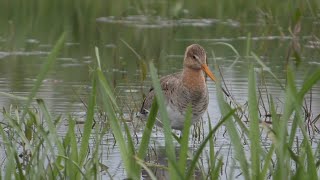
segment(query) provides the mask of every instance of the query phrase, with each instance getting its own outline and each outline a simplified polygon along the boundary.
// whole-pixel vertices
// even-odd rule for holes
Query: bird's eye
[[[194,55],[191,56],[193,57],[191,58],[196,59],[196,56]]]

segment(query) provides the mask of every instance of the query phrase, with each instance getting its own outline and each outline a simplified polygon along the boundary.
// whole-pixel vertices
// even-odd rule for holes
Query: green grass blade
[[[142,138],[139,149],[137,155],[138,158],[140,159],[144,159],[147,152],[148,146],[149,146],[149,142],[151,135],[152,129],[156,121],[157,116],[158,112],[158,105],[156,101],[156,98],[154,98],[154,103],[153,101],[152,105],[148,118],[146,125],[146,126],[143,133]]]
[[[286,89],[285,88],[282,84],[281,82],[277,77],[270,69],[270,68],[267,67],[263,62],[255,53],[251,52],[251,54],[256,61],[260,64],[262,68],[270,74],[278,83],[282,89]]]
[[[137,179],[140,175],[136,173],[141,171],[136,171],[135,167],[134,169],[136,163],[134,162],[132,146],[132,142],[128,142],[129,144],[129,148],[126,144],[125,138],[124,137],[122,133],[123,130],[122,130],[120,122],[117,117],[116,114],[119,110],[109,84],[103,74],[101,70],[101,65],[99,55],[98,48],[96,48],[96,53],[98,65],[98,67],[96,71],[97,77],[99,84],[100,93],[102,97],[102,101],[104,105],[104,109],[108,114],[108,120],[110,123],[112,131],[117,142],[120,150],[121,157],[123,161],[124,165],[128,178],[132,178]],[[131,136],[127,129],[125,129],[127,132],[128,140],[130,141]]]
[[[214,145],[214,140],[212,136],[209,139],[209,159],[210,175],[212,178],[214,173],[216,162],[217,157],[216,159],[216,157]],[[208,115],[209,129],[209,133],[212,128],[211,121],[210,117]]]
[[[112,130],[113,133],[120,150],[121,157],[124,162],[125,168],[128,174],[129,170],[130,171],[129,167],[128,160],[127,154],[128,155],[127,149],[124,137],[122,133],[122,129],[121,128],[120,123],[117,118],[113,108],[111,106],[109,97],[104,88],[107,87],[102,85],[101,86],[101,91],[102,99],[104,106],[105,112],[108,112],[108,120],[110,123]],[[100,80],[99,75],[98,77],[100,84],[105,82]],[[129,174],[128,175],[130,178]]]
[[[79,162],[78,155],[78,149],[76,137],[75,132],[75,120],[73,120],[70,116],[68,120],[69,124],[68,131],[66,136],[65,139],[67,138],[69,139],[69,143],[67,144],[65,144],[65,148],[69,145],[70,145],[70,149],[69,154],[70,159],[73,163],[71,163],[68,161],[69,162],[68,167],[69,167],[67,170],[70,177],[72,177],[76,178],[77,176],[78,169],[77,169],[74,164],[76,161],[77,163]],[[78,164],[77,165],[78,167]]]
[[[311,146],[309,137],[306,131],[304,122],[302,117],[300,113],[300,109],[302,102],[296,101],[294,101],[298,104],[295,104],[295,116],[294,121],[298,121],[297,122],[299,125],[301,131],[304,138],[303,141],[300,146],[300,149],[304,149],[303,153],[300,154],[300,160],[301,164],[305,161],[307,162],[306,171],[308,172],[305,177],[307,176],[307,179],[317,180],[318,178],[317,170],[316,165],[316,161],[313,155],[312,150],[312,146]],[[297,167],[299,167],[303,168],[304,166],[303,164]],[[297,172],[297,175],[302,175],[302,173]],[[300,99],[302,99],[297,96],[296,97],[292,97],[295,98]],[[305,156],[306,154],[306,158]]]
[[[18,123],[18,119],[13,118],[8,112],[4,112],[3,114],[5,122],[6,120],[12,129],[13,128],[17,133],[21,139],[21,142],[22,140],[24,144],[25,142],[25,148],[27,149],[31,149],[31,146],[29,141],[27,137],[26,137],[24,132],[22,128],[22,125]]]
[[[287,148],[292,148],[292,146],[294,142],[295,139],[298,126],[298,120],[297,120],[294,118],[291,125],[291,130],[288,132],[290,132],[289,141],[287,146],[289,147]]]
[[[320,143],[318,143],[317,147],[314,153],[314,156],[318,156],[316,155],[320,154]],[[320,166],[320,159],[316,160],[316,164],[315,162],[317,168],[319,168]]]
[[[95,46],[95,50],[98,66],[97,76],[99,80],[100,82],[101,80],[100,86],[104,86],[102,87],[104,91],[104,93],[106,93],[107,94],[112,103],[112,104],[116,110],[120,110],[119,109],[116,102],[115,98],[112,91],[111,87],[104,76],[103,72],[102,74],[101,65],[99,53],[99,49],[96,47]]]
[[[305,140],[304,147],[302,148],[306,149],[307,158],[306,160],[307,164],[307,168],[306,170],[308,173],[309,177],[308,179],[316,180],[320,179],[318,177],[318,173],[316,165],[316,159],[313,154],[312,152],[312,148],[310,144],[309,139],[306,138],[309,138],[304,135],[305,137],[305,138],[304,142]]]
[[[46,58],[45,63],[41,69],[41,70],[38,76],[37,76],[35,84],[34,84],[30,94],[29,93],[28,99],[24,106],[24,108],[21,119],[23,120],[31,103],[36,94],[42,83],[42,82],[49,71],[50,69],[53,65],[59,53],[63,46],[65,39],[65,33],[63,33],[58,40],[53,49],[50,53],[48,57]]]
[[[68,137],[69,141],[67,144],[64,145],[70,145],[71,151],[72,152],[71,157],[70,155],[72,161],[79,162],[78,159],[79,158],[78,155],[78,148],[77,144],[78,145],[76,136],[74,128],[75,128],[76,122],[72,117],[69,117],[68,121],[69,123],[68,131],[66,137],[67,139]]]
[[[156,176],[155,176],[150,168],[145,164],[144,164],[143,160],[142,160],[138,158],[136,158],[137,164],[139,164],[142,168],[146,169],[145,170],[148,174],[151,180],[157,180]]]
[[[100,94],[101,94],[105,112],[108,112],[108,121],[110,122],[111,128],[115,138],[120,150],[121,157],[123,161],[125,169],[127,173],[128,178],[137,178],[137,175],[135,171],[131,167],[133,159],[133,157],[130,157],[130,153],[128,151],[125,139],[122,133],[122,129],[119,121],[116,115],[115,109],[113,108],[116,108],[112,102],[113,94],[109,94],[112,92],[109,87],[110,87],[107,82],[100,69],[98,68],[96,71],[100,89]]]
[[[90,94],[88,107],[87,108],[86,118],[84,126],[83,135],[81,140],[81,144],[79,154],[79,163],[80,167],[81,167],[87,155],[91,132],[92,131],[92,127],[94,120],[94,116],[96,101],[96,87],[97,89],[96,81],[96,77],[97,76],[93,75],[92,80],[92,90]]]
[[[217,130],[228,120],[230,120],[230,116],[231,118],[234,113],[235,113],[236,109],[233,109],[223,117],[215,127],[211,130],[210,131],[199,147],[194,156],[191,163],[190,164],[190,168],[189,168],[186,176],[187,178],[191,178],[193,173],[195,169],[200,156],[204,149],[207,143]]]
[[[127,136],[127,150],[128,154],[127,155],[130,159],[128,160],[130,164],[130,169],[132,173],[133,171],[132,176],[133,174],[135,179],[139,177],[141,168],[140,167],[136,162],[134,158],[136,156],[135,151],[135,149],[131,134],[128,125],[125,123],[123,123],[124,128]]]
[[[25,101],[29,99],[28,98],[20,96],[15,95],[8,93],[4,92],[0,92],[0,95],[5,96],[12,99],[17,100]]]
[[[121,128],[120,122],[117,117],[116,113],[119,109],[116,102],[115,98],[108,83],[101,70],[101,66],[98,47],[97,49],[96,47],[96,54],[98,65],[98,67],[96,71],[97,78],[99,83],[99,87],[100,93],[102,97],[105,112],[108,112],[108,119],[110,123],[112,131],[117,142],[119,147],[122,160],[123,160],[125,169],[127,173],[128,178],[133,178],[135,179],[139,177],[136,170],[136,163],[133,162],[134,149],[130,133],[125,123],[125,130],[127,134],[128,139],[128,143],[127,145],[123,134],[122,133],[123,130]]]
[[[39,177],[44,177],[55,176],[55,177],[59,175],[60,179],[62,177],[60,171],[58,171],[56,167],[61,167],[60,162],[60,160],[56,159],[57,160],[51,162],[52,164],[46,166],[54,166],[54,168],[51,172],[49,171],[51,170],[47,168],[45,171],[44,159],[46,159],[46,153],[42,153],[42,149],[46,152],[50,152],[51,155],[55,155],[56,151],[54,147],[54,142],[56,142],[52,140],[52,136],[50,139],[50,131],[45,130],[43,126],[43,124],[37,122],[40,120],[33,119],[38,117],[32,112],[28,110],[28,113],[31,118],[32,116],[34,123],[35,121],[35,132],[34,134],[40,138],[38,142],[32,146],[35,147],[31,149],[31,153],[32,155],[30,161],[31,163],[27,164],[26,170],[24,171],[29,172],[30,172],[35,169],[34,163],[38,164],[38,166],[36,172],[36,176]],[[49,172],[51,173],[49,175],[48,172]],[[46,144],[43,143],[46,142]]]
[[[119,108],[116,102],[115,96],[114,95],[111,89],[111,87],[108,82],[104,76],[103,72],[100,70],[99,69],[96,73],[100,83],[99,84],[100,86],[104,86],[101,88],[105,91],[104,93],[108,96],[109,100],[110,102],[111,100],[112,105],[116,111],[119,111]]]
[[[103,87],[106,87],[102,85],[101,89],[102,99],[104,106],[105,112],[108,112],[108,121],[110,122],[111,128],[117,143],[119,147],[122,160],[123,160],[125,169],[127,173],[128,178],[130,178],[132,177],[130,165],[130,161],[131,157],[128,157],[128,152],[126,144],[122,131],[120,123],[117,118],[112,105],[110,104],[110,100]],[[104,81],[100,81],[101,84]]]
[[[95,47],[95,53],[97,62],[98,66],[97,64],[98,67],[97,67],[100,71],[102,68],[101,67],[101,63],[99,51],[98,47]]]
[[[140,55],[135,51],[133,47],[128,44],[125,40],[121,39],[119,40],[128,47],[135,55],[138,59],[138,60],[142,61],[142,59]]]
[[[289,66],[287,73],[287,84],[285,93],[285,97],[284,112],[280,120],[277,134],[277,141],[278,139],[276,146],[275,145],[277,156],[277,168],[275,172],[276,174],[275,173],[276,178],[283,179],[287,178],[289,173],[289,166],[290,168],[289,162],[287,137],[288,129],[287,131],[288,126],[288,122],[291,117],[293,110],[293,105],[294,103],[292,98],[297,94],[293,93],[296,92],[296,88],[294,84],[294,78]],[[288,135],[292,138],[293,136]]]
[[[214,148],[214,141],[213,137],[210,137],[209,140],[210,157],[210,161],[213,161],[211,160],[215,159]],[[209,127],[208,131],[209,129],[209,133],[212,128],[211,120],[208,114],[208,119],[209,126],[208,129]],[[214,164],[213,162],[212,164]]]
[[[182,132],[182,137],[180,143],[180,147],[179,162],[179,167],[180,171],[185,175],[187,173],[183,173],[184,172],[186,171],[188,155],[188,151],[189,149],[188,144],[190,128],[192,124],[191,125],[192,115],[192,109],[190,104],[187,108],[186,114],[183,131]],[[186,178],[185,176],[184,180]]]
[[[150,69],[153,86],[154,87],[157,100],[159,106],[159,110],[161,118],[163,124],[165,139],[166,153],[168,157],[169,161],[169,169],[170,179],[177,179],[180,173],[180,178],[182,178],[181,173],[177,168],[175,150],[174,151],[173,139],[171,133],[171,127],[165,105],[164,99],[165,99],[162,91],[158,77],[156,73],[156,70],[153,64],[154,63],[150,63]]]
[[[43,124],[36,124],[36,129],[37,135],[41,137],[39,144],[38,142],[38,147],[37,147],[33,149],[32,150],[32,154],[38,153],[40,146],[42,146],[42,145],[51,152],[54,153],[55,151],[53,146],[54,142],[53,144],[50,138],[49,140],[49,132],[45,130],[43,126],[41,125]],[[43,142],[45,142],[48,144],[43,144]],[[32,158],[36,158],[34,155]]]
[[[81,178],[86,179],[87,179],[84,172],[83,172],[81,167],[78,165],[77,161],[73,161],[73,160],[66,156],[58,155],[58,157],[59,157],[66,160],[68,162],[72,164],[73,164],[74,168],[75,166],[78,173],[79,171],[81,173],[83,177]],[[75,176],[74,177],[70,177],[70,178],[74,178]]]
[[[15,151],[12,152],[15,154],[13,154],[15,162],[16,162],[16,168],[17,172],[15,173],[16,179],[24,180],[26,179],[25,174],[24,174],[22,169],[22,165],[18,156],[17,152]]]
[[[217,166],[213,169],[213,173],[212,174],[211,179],[216,180],[214,179],[219,179],[219,176],[222,168],[223,162],[222,158],[220,159],[219,160]]]
[[[10,180],[8,179],[13,179],[14,172],[16,171],[14,161],[15,163],[13,152],[11,152],[7,154],[7,161],[6,165],[5,174],[4,178]]]
[[[272,156],[274,153],[274,145],[271,145],[271,147],[268,152],[264,160],[264,164],[262,168],[262,170],[260,176],[261,179],[267,179],[267,176],[266,178],[268,171],[268,170],[272,160]]]
[[[249,71],[249,80],[248,95],[249,115],[250,121],[249,119],[250,126],[249,137],[250,141],[251,161],[251,174],[252,172],[251,178],[254,179],[261,179],[259,178],[260,170],[260,153],[261,149],[260,142],[260,132],[259,127],[258,106],[256,92],[256,79],[254,75],[254,71],[252,65]]]
[[[280,119],[276,111],[276,110],[272,96],[270,96],[270,105],[272,121],[272,130],[273,136],[272,138],[273,144],[276,144],[278,140],[277,136],[278,137],[280,133]]]
[[[243,121],[241,119],[235,112],[233,116],[233,117],[235,120],[235,121],[239,126],[243,133],[247,136],[249,136],[249,131],[247,127]]]
[[[307,132],[306,131],[305,124],[303,116],[301,112],[301,108],[302,106],[305,93],[310,90],[313,86],[320,78],[320,70],[319,70],[313,74],[303,85],[303,88],[298,93],[295,88],[292,92],[296,94],[292,97],[294,104],[295,115],[294,120],[298,125],[301,131],[304,138],[301,149],[305,149],[307,166],[306,166],[309,178],[307,179],[314,179],[314,180],[318,179],[318,177],[315,157],[313,156],[312,147],[310,143],[310,138]],[[291,68],[288,68],[288,71],[292,71]]]
[[[241,145],[241,140],[240,135],[239,135],[235,125],[230,116],[230,120],[225,122],[225,125],[232,144],[234,148],[235,153],[235,157],[238,161],[244,177],[246,179],[250,179],[248,165],[245,152],[244,151],[242,143]],[[231,111],[231,107],[226,103],[223,97],[222,91],[220,87],[220,83],[221,82],[217,81],[217,95],[219,107],[222,115],[225,116]]]
[[[318,70],[315,70],[315,72],[308,76],[308,77],[304,82],[301,89],[300,89],[299,93],[299,97],[303,98],[305,94],[320,80],[320,69],[316,69]]]
[[[51,118],[51,116],[43,100],[41,99],[37,99],[37,103],[38,103],[40,109],[44,116],[44,118],[48,126],[49,135],[51,138],[49,137],[49,138],[56,143],[53,143],[57,146],[59,154],[61,155],[65,155],[63,146],[60,140],[60,137],[58,136],[57,129],[54,123]]]

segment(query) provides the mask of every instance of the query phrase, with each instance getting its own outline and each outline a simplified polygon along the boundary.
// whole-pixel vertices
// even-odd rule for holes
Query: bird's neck
[[[182,73],[182,80],[183,84],[186,88],[191,90],[192,91],[204,91],[202,90],[206,88],[205,78],[202,70],[200,69],[194,69],[186,67],[185,67]]]

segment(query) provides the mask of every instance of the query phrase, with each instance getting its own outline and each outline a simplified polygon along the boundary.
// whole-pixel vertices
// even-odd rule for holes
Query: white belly
[[[178,111],[178,110],[174,108],[169,105],[167,105],[167,109],[168,115],[171,125],[172,128],[175,129],[182,130],[183,128],[184,123],[185,119],[185,114],[184,112],[182,113]]]

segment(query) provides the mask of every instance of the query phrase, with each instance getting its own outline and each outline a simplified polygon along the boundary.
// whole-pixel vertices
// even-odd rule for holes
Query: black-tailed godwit
[[[161,87],[165,97],[165,101],[171,126],[173,129],[182,130],[183,128],[185,118],[185,114],[188,104],[191,104],[192,110],[192,123],[199,121],[207,109],[209,101],[209,96],[205,78],[205,72],[213,81],[217,81],[215,77],[208,67],[206,53],[203,47],[197,44],[193,44],[188,46],[185,52],[184,59],[183,68],[182,72],[172,74],[162,77],[160,80]],[[145,116],[149,113],[155,94],[154,90],[151,88],[149,92],[144,101],[140,111],[140,114]]]

